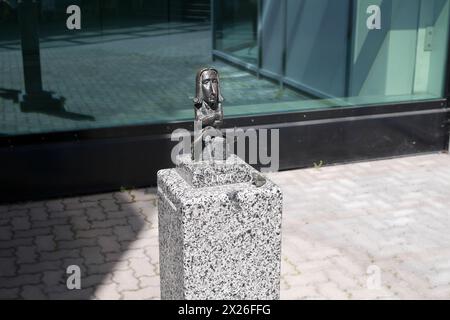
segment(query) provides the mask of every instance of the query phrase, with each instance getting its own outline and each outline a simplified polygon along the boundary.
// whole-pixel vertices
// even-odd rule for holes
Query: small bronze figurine
[[[223,158],[223,151],[219,151],[214,154],[217,147],[220,143],[222,149],[226,151],[225,149],[223,136],[220,130],[223,123],[223,114],[222,103],[223,99],[220,88],[219,75],[217,70],[213,68],[204,68],[198,71],[196,78],[196,96],[194,99],[195,122],[201,123],[201,134],[194,138],[194,142],[192,156],[194,160],[198,160],[201,154],[205,154],[204,149],[206,150],[206,154],[209,159]],[[218,137],[223,140],[214,141]]]
[[[196,96],[194,99],[195,121],[201,121],[202,125],[202,129],[210,126],[219,130],[223,122],[223,114],[222,105],[223,97],[221,97],[218,70],[211,68],[204,68],[197,73],[196,80]]]

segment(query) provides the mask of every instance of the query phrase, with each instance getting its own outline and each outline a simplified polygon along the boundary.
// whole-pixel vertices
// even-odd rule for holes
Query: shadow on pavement
[[[156,205],[154,193],[145,191],[138,200],[129,192],[121,192],[30,203],[24,203],[0,207],[0,299],[119,299],[125,297],[120,291],[133,293],[148,284],[148,279],[159,279],[158,260],[150,261],[150,256],[145,255],[147,249],[155,252],[157,244],[157,232],[151,227],[157,225],[155,209]],[[81,290],[69,290],[66,283],[72,274],[67,272],[68,266],[78,266],[81,271]],[[149,238],[149,231],[155,233]]]

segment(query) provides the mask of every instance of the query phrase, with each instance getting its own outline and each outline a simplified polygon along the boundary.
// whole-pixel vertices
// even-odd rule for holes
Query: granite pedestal
[[[236,156],[232,155],[226,160],[214,160],[193,162],[188,155],[180,157],[177,168],[158,171],[158,187],[161,299],[278,299],[280,286],[282,193],[278,187]]]

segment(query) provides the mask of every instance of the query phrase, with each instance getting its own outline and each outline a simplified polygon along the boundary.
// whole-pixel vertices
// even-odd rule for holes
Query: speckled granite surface
[[[158,172],[159,222],[161,299],[278,299],[280,286],[282,193],[279,188],[268,179],[262,184],[252,182],[257,171],[238,158],[230,157],[227,161],[190,163],[188,158],[181,161],[177,169],[162,170]],[[205,177],[218,177],[213,179]]]
[[[201,161],[196,162],[192,161],[190,155],[184,155],[178,158],[177,172],[191,185],[196,188],[205,187],[221,186],[223,185],[240,183],[251,182],[252,178],[251,173],[255,170],[250,170],[249,166],[235,155],[230,155],[227,160]]]

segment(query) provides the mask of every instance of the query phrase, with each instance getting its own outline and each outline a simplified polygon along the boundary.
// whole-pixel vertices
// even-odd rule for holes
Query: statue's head
[[[220,92],[219,78],[218,71],[213,68],[205,68],[198,71],[196,78],[196,97],[194,98],[194,102],[196,107],[200,107],[204,101],[207,105],[213,109],[216,109],[223,100],[223,98]]]

